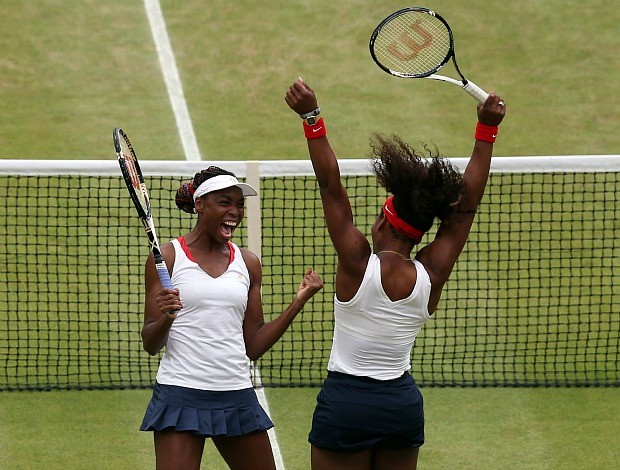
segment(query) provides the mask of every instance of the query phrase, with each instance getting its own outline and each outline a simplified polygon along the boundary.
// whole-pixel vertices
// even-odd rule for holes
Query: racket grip
[[[168,272],[167,265],[163,259],[156,263],[156,267],[159,278],[163,288],[174,289]]]
[[[163,288],[174,289],[170,277],[167,266],[164,259],[159,255],[155,257],[155,261],[157,273]],[[175,318],[178,310],[173,310],[165,314],[170,318]]]
[[[468,81],[464,86],[463,84],[463,89],[468,93],[480,103],[484,103],[489,95],[483,90],[471,81]]]

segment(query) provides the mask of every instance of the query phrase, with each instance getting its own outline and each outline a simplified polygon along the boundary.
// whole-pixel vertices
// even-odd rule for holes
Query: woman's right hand
[[[180,300],[179,291],[178,289],[174,289],[162,288],[159,292],[157,296],[157,303],[162,314],[163,314],[173,319],[176,318],[176,314],[183,306]]]
[[[299,115],[308,113],[313,111],[318,108],[317,99],[313,90],[305,83],[301,77],[297,81],[292,84],[289,90],[286,94],[285,100],[289,107]]]

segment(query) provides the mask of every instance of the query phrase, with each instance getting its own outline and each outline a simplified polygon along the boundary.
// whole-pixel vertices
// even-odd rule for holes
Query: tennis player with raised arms
[[[370,231],[371,241],[355,226],[351,204],[340,176],[339,164],[327,138],[326,125],[313,90],[300,78],[288,90],[285,99],[290,108],[300,115],[321,198],[329,235],[337,254],[334,308],[335,324],[327,377],[318,395],[309,436],[312,468],[316,470],[349,469],[416,469],[420,445],[424,444],[424,417],[422,396],[410,372],[410,356],[415,338],[437,307],[443,288],[467,240],[488,179],[494,142],[506,111],[498,96],[492,91],[483,104],[478,104],[474,147],[472,156],[463,175],[428,145],[416,150],[396,136],[387,137],[375,134],[372,144],[372,168],[380,184],[391,194],[377,210],[378,216]],[[426,246],[414,252],[436,219],[441,222],[435,236]]]

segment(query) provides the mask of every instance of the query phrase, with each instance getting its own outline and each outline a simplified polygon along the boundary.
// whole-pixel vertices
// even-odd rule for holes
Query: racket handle
[[[162,287],[169,289],[174,289],[169,274],[165,261],[160,255],[155,257],[156,268]],[[172,315],[176,316],[177,310],[173,310],[165,314],[169,317],[174,318]]]
[[[159,278],[163,288],[174,289],[169,274],[166,264],[162,257],[162,259],[158,261],[156,259],[156,267]]]
[[[166,263],[158,249],[153,248],[154,259],[157,272],[159,278],[163,288],[174,289],[170,277]]]
[[[463,89],[479,102],[484,104],[489,95],[483,90],[471,81],[468,81],[464,86],[463,84]]]
[[[161,254],[157,248],[153,247],[153,252],[156,269],[159,278],[162,286],[164,288],[173,290],[174,288],[168,270],[167,265]],[[178,310],[173,310],[165,314],[171,318],[175,318]]]

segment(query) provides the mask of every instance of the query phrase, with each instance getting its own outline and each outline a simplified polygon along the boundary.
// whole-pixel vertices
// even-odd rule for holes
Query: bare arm
[[[168,333],[173,322],[175,315],[168,316],[165,314],[182,308],[178,290],[163,289],[156,270],[153,254],[151,253],[148,258],[145,267],[145,299],[144,322],[141,334],[144,349],[151,355],[156,355],[166,344],[168,337]],[[174,257],[174,248],[169,243],[162,246],[162,254],[170,270]]]
[[[482,199],[488,178],[494,144],[476,139],[473,152],[463,176],[465,187],[463,195],[451,214],[441,225],[433,242],[420,250],[416,256],[425,266],[429,272],[433,287],[429,304],[429,312],[433,312],[437,305],[443,286],[449,277],[459,256],[463,249],[471,229],[477,208]],[[503,120],[505,113],[505,106],[500,103],[500,97],[491,92],[485,103],[477,108],[479,122],[488,126],[498,126]]]
[[[286,309],[277,317],[268,323],[264,322],[261,296],[262,270],[259,260],[255,255],[247,250],[242,250],[244,260],[250,272],[251,280],[247,307],[243,325],[243,330],[247,356],[252,360],[257,360],[279,340],[310,298],[316,294],[323,286],[323,282],[318,274],[309,267],[306,271],[304,277],[300,284],[295,297]]]
[[[346,190],[341,181],[338,162],[326,136],[308,140],[309,153],[319,187],[326,223],[331,240],[338,256],[338,268],[336,280],[336,291],[340,293],[343,284],[350,285],[361,281],[367,260],[371,251],[370,246],[366,238],[357,228],[354,224],[352,210]],[[299,114],[303,114],[317,108],[317,99],[312,89],[300,79],[292,85],[286,95],[285,99],[290,108]]]

